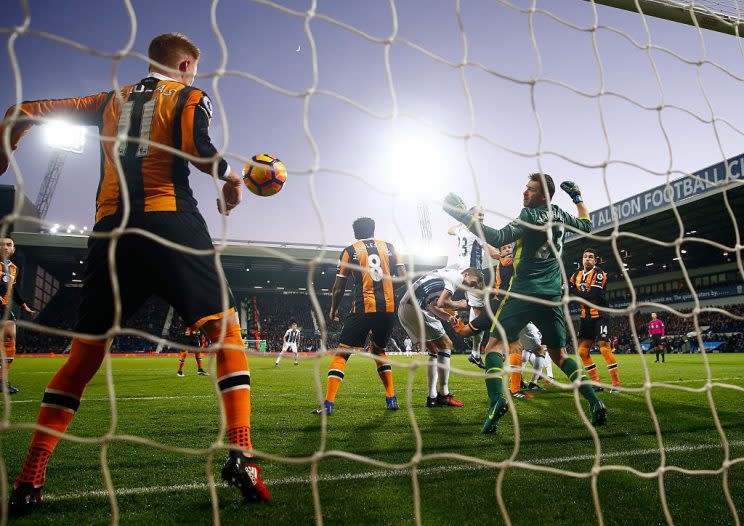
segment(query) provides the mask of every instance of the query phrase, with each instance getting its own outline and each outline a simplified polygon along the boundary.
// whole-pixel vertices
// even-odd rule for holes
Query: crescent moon
[[[299,52],[301,50],[301,46],[299,44],[298,47],[296,50],[296,52]]]

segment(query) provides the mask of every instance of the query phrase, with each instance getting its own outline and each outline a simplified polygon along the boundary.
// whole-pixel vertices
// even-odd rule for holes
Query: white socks
[[[427,373],[428,393],[428,397],[433,398],[437,397],[437,382],[438,378],[437,361],[437,355],[428,354],[428,360],[426,368]]]
[[[438,351],[437,360],[440,369],[438,372],[438,393],[444,396],[449,395],[448,382],[450,371],[450,357],[451,351],[447,349]]]

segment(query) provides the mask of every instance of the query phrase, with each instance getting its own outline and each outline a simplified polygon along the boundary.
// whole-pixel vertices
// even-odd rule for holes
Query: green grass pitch
[[[177,358],[115,358],[111,360],[117,399],[116,435],[136,435],[171,447],[206,448],[215,439],[219,415],[210,379],[197,376],[194,360],[189,356],[185,378],[176,378]],[[208,524],[213,520],[206,475],[207,456],[182,454],[114,439],[107,454],[123,525]],[[408,369],[393,368],[402,411],[386,411],[383,389],[371,360],[357,355],[350,360],[336,402],[336,413],[328,419],[327,450],[340,450],[390,463],[407,463],[416,451],[414,434],[405,406]],[[287,358],[275,369],[272,357],[251,357],[253,441],[256,448],[276,456],[295,458],[311,456],[321,446],[320,418],[310,412],[318,403],[314,388],[315,359],[304,359],[298,368]],[[321,509],[325,524],[411,524],[415,522],[411,472],[383,469],[343,458],[326,458],[319,464]],[[425,408],[425,370],[418,369],[414,378],[413,408],[423,439],[423,454],[453,453],[495,461],[507,459],[515,446],[515,429],[510,416],[504,417],[495,436],[478,434],[488,403],[482,378],[452,374],[450,388],[466,405],[462,408]],[[531,400],[516,402],[520,425],[518,460],[554,469],[588,473],[593,463],[594,445],[575,408],[572,393],[554,389]],[[46,489],[48,501],[35,515],[12,521],[16,524],[111,524],[111,508],[105,493],[100,461],[101,446],[62,441],[49,465]],[[496,497],[497,470],[463,461],[425,461],[418,466],[423,524],[502,524]],[[503,493],[510,519],[517,525],[598,523],[590,491],[592,481],[513,467],[506,471]],[[666,464],[692,470],[720,470],[725,457],[705,393],[653,388],[651,396],[667,450]],[[273,499],[269,505],[242,505],[234,488],[217,488],[221,524],[309,524],[315,519],[308,465],[262,460],[261,465]],[[622,465],[649,474],[661,465],[654,425],[642,392],[602,395],[608,407],[608,425],[599,430],[605,465]],[[709,355],[713,381],[737,385],[740,390],[713,387],[711,394],[730,445],[731,459],[740,459],[729,470],[729,485],[741,520],[744,512],[744,355]],[[600,502],[606,524],[665,524],[657,479],[613,470],[598,475]],[[690,476],[673,470],[665,472],[664,487],[675,524],[735,523],[723,495],[721,474]],[[34,422],[44,387],[63,359],[18,357],[11,372],[11,382],[22,390],[12,398],[11,424]],[[102,370],[90,385],[69,432],[82,437],[100,437],[108,431],[113,417]],[[669,355],[666,364],[654,364],[652,356],[645,356],[653,381],[691,388],[704,386],[705,371],[701,355]],[[32,432],[26,429],[9,429],[1,434],[3,459],[11,482],[17,476]],[[641,356],[619,356],[621,378],[627,387],[640,387],[644,381]],[[453,359],[454,366],[477,373],[462,355]],[[217,452],[212,469],[217,479],[225,453]],[[320,379],[324,386],[329,358],[320,363]],[[608,381],[601,356],[596,356],[603,381]],[[416,358],[398,358],[398,363],[413,363]]]

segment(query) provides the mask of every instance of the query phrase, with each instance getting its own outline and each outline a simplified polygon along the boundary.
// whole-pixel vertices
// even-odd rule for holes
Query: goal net
[[[279,381],[268,360],[266,339],[244,340],[254,376],[255,418],[255,451],[270,489],[290,488],[312,505],[307,509],[283,500],[255,512],[265,522],[372,523],[371,508],[382,522],[436,524],[454,521],[452,514],[512,524],[540,518],[603,524],[623,523],[618,506],[626,506],[636,522],[695,523],[704,509],[725,523],[741,524],[744,452],[741,403],[744,385],[734,357],[719,360],[714,348],[742,350],[742,216],[744,49],[740,38],[742,18],[738,1],[613,0],[563,1],[514,0],[429,2],[212,1],[187,8],[211,33],[187,21],[180,29],[204,48],[196,83],[210,94],[214,108],[211,135],[234,170],[249,162],[254,147],[278,154],[289,170],[283,205],[249,196],[230,218],[205,214],[216,242],[212,255],[228,278],[230,250],[249,245],[265,257],[305,268],[301,291],[310,298],[320,349]],[[553,238],[553,219],[544,228],[547,253],[557,254],[564,283],[579,269],[584,247],[598,250],[598,264],[611,274],[607,305],[597,309],[612,318],[612,330],[625,336],[620,374],[634,379],[617,386],[601,375],[609,426],[594,429],[579,391],[583,384],[556,371],[552,397],[513,403],[494,437],[477,435],[488,405],[483,372],[453,358],[450,383],[469,397],[461,412],[425,412],[425,359],[392,359],[403,418],[392,424],[363,405],[370,394],[350,376],[340,393],[359,400],[358,430],[341,440],[333,432],[340,419],[322,414],[316,427],[294,423],[297,400],[324,403],[326,373],[339,330],[328,320],[328,285],[316,286],[336,266],[340,246],[350,242],[352,220],[361,215],[375,216],[378,237],[396,241],[407,265],[407,277],[395,284],[408,290],[454,242],[446,235],[452,221],[441,209],[443,196],[452,191],[485,210],[487,226],[502,227],[519,215],[526,175],[534,172],[579,183],[595,227],[590,234],[568,227],[565,240]],[[133,414],[119,397],[120,363],[108,353],[102,369],[105,385],[82,399],[106,406],[77,416],[58,449],[98,445],[86,488],[49,491],[49,503],[66,519],[64,503],[79,498],[107,499],[110,523],[126,522],[121,502],[154,494],[198,492],[211,510],[193,509],[193,520],[232,524],[254,511],[229,505],[217,469],[226,451],[224,409],[210,408],[221,417],[208,446],[200,447],[156,434],[139,435]],[[185,9],[172,3],[144,8],[126,0],[110,11],[93,2],[69,11],[112,34],[85,36],[67,14],[23,0],[13,5],[0,30],[5,40],[3,102],[84,95],[74,92],[55,93],[54,75],[75,76],[82,91],[116,90],[137,79],[147,64],[147,39],[175,26],[156,28],[156,21]],[[11,158],[9,173],[17,189],[13,212],[2,219],[2,234],[23,220],[50,229],[68,213],[59,201],[77,201],[78,190],[63,178],[45,220],[25,214],[23,200],[40,186],[32,134]],[[35,420],[14,417],[42,392],[14,399],[3,389],[2,524],[8,523],[7,500]],[[165,451],[202,463],[201,480],[156,479],[151,466],[141,466],[143,483],[126,487],[116,472],[132,469],[117,457],[126,446],[146,456]],[[652,310],[660,315],[684,352],[698,351],[674,373],[660,372],[644,354],[654,343],[647,333]],[[559,306],[566,320],[569,353],[579,365],[578,310],[594,306],[566,291],[559,302],[523,296],[536,306]],[[122,319],[117,297],[117,321],[106,336],[145,339],[161,348],[194,349]],[[276,241],[275,229],[297,243],[317,242],[319,255],[307,261],[288,249],[246,240]],[[221,181],[190,177],[203,209],[211,207]],[[17,329],[56,338],[77,336],[71,331],[20,318]],[[67,161],[79,171],[95,172],[97,147],[91,154]],[[126,145],[126,136],[100,136],[89,130],[88,140]],[[552,201],[573,214],[575,206],[558,189]],[[513,370],[531,374],[530,365],[507,366],[504,395]],[[351,351],[361,370],[372,362],[366,352]],[[362,484],[360,507],[345,485]],[[146,397],[173,397],[155,383]],[[116,241],[134,232],[125,225],[110,235]],[[560,490],[584,492],[580,504]],[[207,405],[208,391],[188,394]],[[7,122],[22,122],[25,115],[15,112]],[[227,287],[221,290],[225,311],[229,307]],[[653,495],[641,510],[638,495]],[[594,354],[596,369],[603,369],[602,355]],[[151,382],[145,367],[133,373]],[[312,366],[312,380],[297,375]],[[214,393],[219,393],[216,374],[210,375]],[[9,150],[9,126],[1,142]],[[252,288],[275,287],[268,279]],[[139,146],[159,146],[145,137]],[[176,462],[157,471],[181,469]],[[262,442],[262,432],[279,438]],[[175,246],[196,257],[198,250]],[[494,338],[505,335],[497,322]]]

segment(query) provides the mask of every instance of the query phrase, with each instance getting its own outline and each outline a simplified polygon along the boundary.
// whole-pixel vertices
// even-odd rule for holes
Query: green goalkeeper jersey
[[[515,242],[513,261],[514,272],[508,290],[521,294],[552,299],[561,295],[562,279],[558,258],[561,256],[566,224],[587,233],[591,232],[592,224],[588,217],[577,218],[567,213],[555,204],[551,204],[550,211],[546,205],[535,208],[523,208],[518,219],[498,230],[481,224],[486,243],[496,247]],[[553,225],[550,231],[544,228],[548,221],[551,212]],[[478,236],[478,226],[474,223],[469,229]],[[548,243],[549,233],[557,252]],[[539,228],[528,226],[533,225]]]

